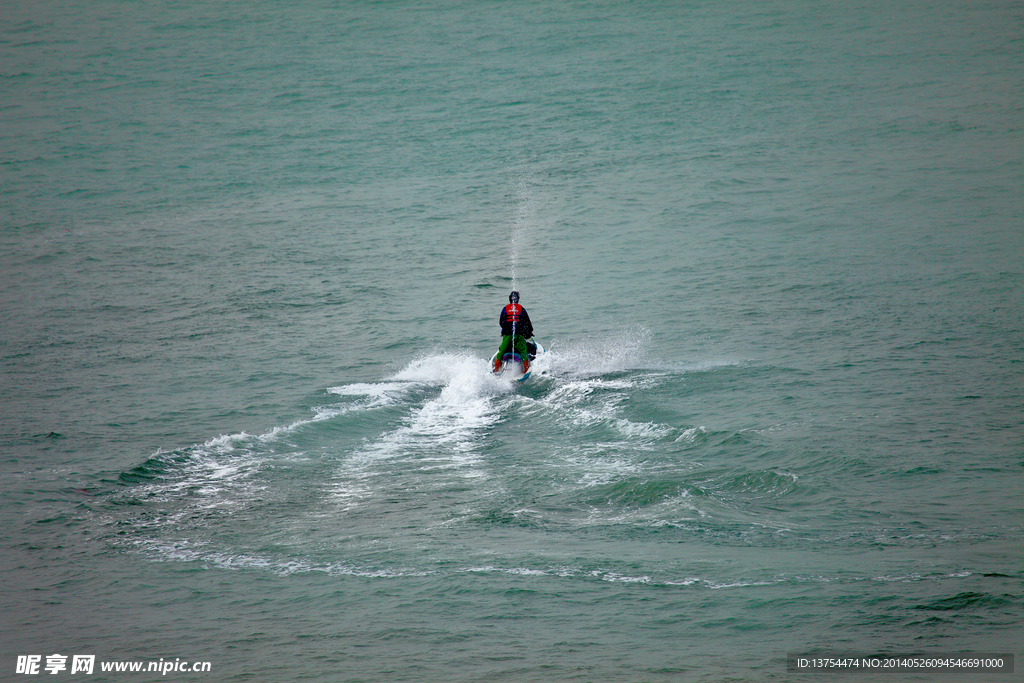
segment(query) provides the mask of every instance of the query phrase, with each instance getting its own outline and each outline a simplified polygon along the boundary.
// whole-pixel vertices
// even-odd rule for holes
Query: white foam
[[[663,585],[670,586],[689,586],[701,582],[701,579],[694,577],[689,577],[679,581],[665,581]]]
[[[430,575],[429,571],[404,569],[379,569],[369,570],[338,563],[324,564],[299,560],[283,560],[242,553],[236,553],[206,549],[203,544],[192,544],[187,540],[177,542],[153,543],[138,543],[139,551],[150,556],[155,561],[196,562],[211,568],[226,570],[255,570],[264,571],[283,576],[299,573],[320,572],[335,576],[339,575],[372,578],[398,578]]]
[[[345,509],[350,509],[374,494],[371,479],[385,474],[393,468],[386,463],[397,459],[409,461],[418,472],[451,471],[465,478],[486,479],[479,453],[482,433],[501,419],[500,408],[493,399],[513,392],[514,382],[491,375],[486,360],[466,354],[445,353],[415,359],[388,381],[441,389],[439,393],[411,411],[401,426],[384,433],[351,455],[338,469],[335,494]],[[372,387],[360,387],[361,391],[370,392]]]
[[[549,576],[548,571],[534,569],[522,568],[500,568],[492,566],[484,566],[480,567],[467,567],[463,571],[469,573],[501,573],[524,576]]]
[[[675,440],[676,443],[693,443],[696,439],[698,435],[707,433],[705,426],[700,426],[684,430]]]
[[[327,391],[336,395],[355,396],[367,396],[385,398],[404,391],[408,388],[409,382],[383,382],[381,383],[357,383],[329,388]]]
[[[201,445],[206,450],[221,452],[224,453],[233,451],[238,443],[251,439],[253,437],[244,431],[236,434],[221,435],[210,440]]]
[[[646,584],[651,582],[650,576],[626,576],[613,572],[591,571],[590,576],[598,577],[605,581],[620,583],[635,583]]]

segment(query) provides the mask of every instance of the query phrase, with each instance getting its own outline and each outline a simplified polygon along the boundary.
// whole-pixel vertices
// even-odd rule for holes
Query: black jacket
[[[509,304],[503,308],[500,316],[499,321],[503,335],[512,335],[513,331],[514,317],[513,312],[508,309],[513,306],[517,306],[519,310],[519,320],[515,324],[515,335],[529,338],[533,336],[533,330],[531,321],[525,308],[517,304]]]

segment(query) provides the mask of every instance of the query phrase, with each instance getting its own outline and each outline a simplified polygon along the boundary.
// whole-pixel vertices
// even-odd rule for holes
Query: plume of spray
[[[518,270],[521,250],[526,239],[526,233],[533,222],[535,211],[534,202],[530,194],[528,181],[521,177],[518,182],[514,193],[515,211],[509,245],[509,256],[510,272],[512,283],[512,289],[518,290]]]
[[[651,332],[643,326],[635,325],[613,332],[598,336],[590,336],[560,345],[558,352],[552,352],[550,362],[552,372],[556,374],[583,375],[595,375],[653,367],[649,352],[651,341]]]

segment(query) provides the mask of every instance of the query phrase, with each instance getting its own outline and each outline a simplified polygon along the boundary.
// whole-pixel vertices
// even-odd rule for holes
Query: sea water
[[[787,671],[788,654],[1019,653],[1024,603],[1024,166],[1024,10],[1019,3],[611,2],[202,2],[9,2],[0,13],[0,351],[2,355],[0,672],[16,680],[35,656],[41,674],[69,678],[74,655],[95,656],[93,680],[420,681],[723,681],[824,680]],[[547,351],[524,385],[488,375],[487,361],[499,344],[498,313],[516,288]],[[100,665],[113,662],[209,662],[210,673],[114,674]],[[1022,680],[1015,674],[972,674],[970,680]],[[900,679],[933,680],[929,670]]]

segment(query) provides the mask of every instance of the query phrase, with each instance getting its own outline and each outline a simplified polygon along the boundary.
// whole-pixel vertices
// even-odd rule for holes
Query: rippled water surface
[[[827,8],[808,3],[463,3],[199,3],[24,3],[0,17],[0,185],[3,399],[0,412],[2,667],[10,675],[20,655],[95,654],[98,661],[209,660],[216,680],[429,681],[759,681],[800,679],[786,671],[787,653],[1015,653],[1022,627],[1024,457],[1024,243],[1022,194],[1024,10],[1005,3]],[[516,288],[547,351],[523,385],[488,373],[500,308]],[[97,669],[94,680],[127,680]]]

